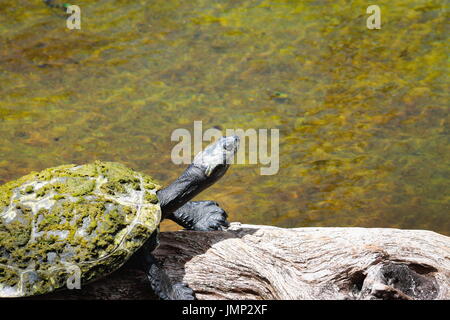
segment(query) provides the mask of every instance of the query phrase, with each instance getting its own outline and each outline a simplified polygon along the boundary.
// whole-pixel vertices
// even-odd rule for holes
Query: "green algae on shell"
[[[160,188],[151,177],[134,171],[120,164],[98,161],[84,166],[66,165],[32,173],[0,187],[0,297],[19,297],[46,293],[65,286],[77,269],[82,284],[99,278],[119,268],[150,236],[158,228],[161,217],[161,212],[156,193]]]

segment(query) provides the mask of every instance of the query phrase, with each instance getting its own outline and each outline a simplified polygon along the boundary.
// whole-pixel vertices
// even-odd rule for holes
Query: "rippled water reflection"
[[[39,1],[1,1],[0,5],[0,183],[16,178],[31,171],[66,163],[83,163],[97,159],[119,161],[154,176],[166,184],[183,170],[170,162],[171,134],[175,128],[192,129],[194,120],[202,120],[205,128],[278,128],[280,132],[280,172],[275,176],[261,176],[257,165],[236,165],[220,182],[202,195],[202,199],[216,199],[229,213],[231,220],[288,227],[311,226],[341,226],[426,228],[450,235],[448,85],[448,55],[444,5],[441,1],[377,1],[382,11],[382,29],[367,30],[366,1],[217,1],[206,0],[190,1],[76,1],[82,10],[82,30],[66,30],[64,13],[46,7]]]

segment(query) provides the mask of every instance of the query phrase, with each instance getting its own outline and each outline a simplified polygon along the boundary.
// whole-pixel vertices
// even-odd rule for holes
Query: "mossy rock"
[[[82,284],[95,280],[116,270],[128,260],[158,228],[161,217],[161,211],[156,193],[161,187],[150,177],[134,171],[118,163],[98,161],[94,163],[80,166],[68,165],[52,168],[36,173],[32,173],[19,179],[0,186],[0,297],[20,297],[46,293],[67,286],[78,278]]]

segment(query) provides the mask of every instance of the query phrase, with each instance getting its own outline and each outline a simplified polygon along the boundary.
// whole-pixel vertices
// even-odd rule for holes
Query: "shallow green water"
[[[85,163],[96,159],[119,161],[168,183],[183,170],[170,162],[170,151],[176,143],[169,140],[175,128],[193,129],[193,121],[202,120],[204,128],[278,128],[280,132],[280,171],[274,176],[261,176],[257,165],[237,165],[216,185],[201,195],[201,199],[216,199],[228,211],[231,220],[288,227],[313,226],[344,226],[422,228],[450,234],[450,220],[448,88],[448,38],[445,32],[448,10],[441,1],[376,1],[381,8],[382,20],[381,30],[367,30],[366,1],[215,1],[138,1],[134,0],[76,1],[82,11],[81,30],[66,30],[64,12],[48,8],[39,1],[0,1],[0,183],[40,169],[66,163]]]

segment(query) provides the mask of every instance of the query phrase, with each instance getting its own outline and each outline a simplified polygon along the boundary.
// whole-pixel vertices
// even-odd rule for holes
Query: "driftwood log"
[[[227,231],[205,232],[181,231],[161,233],[161,244],[155,253],[162,263],[170,277],[175,281],[185,281],[195,291],[198,299],[450,299],[450,238],[430,231],[374,228],[301,228],[289,229],[233,223]],[[142,272],[135,270],[131,264],[127,264],[119,270],[106,278],[85,286],[80,290],[67,290],[39,297],[41,299],[155,299]]]

